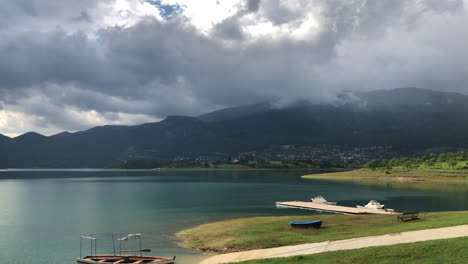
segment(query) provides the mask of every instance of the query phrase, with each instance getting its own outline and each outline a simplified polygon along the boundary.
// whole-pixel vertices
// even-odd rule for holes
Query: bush
[[[373,160],[369,161],[369,162],[365,164],[365,167],[370,169],[373,170],[374,170],[380,166],[380,163],[376,160]]]

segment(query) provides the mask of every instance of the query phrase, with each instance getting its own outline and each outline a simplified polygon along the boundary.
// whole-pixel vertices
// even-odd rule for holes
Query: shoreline
[[[354,169],[338,168],[325,168],[321,169],[315,168],[293,168],[289,169],[275,168],[133,168],[129,169],[123,168],[1,168],[0,171],[8,172],[19,171],[172,171],[176,170],[187,171],[331,171],[340,172],[353,170]]]
[[[464,169],[454,170],[444,169],[429,169],[425,170],[421,169],[411,170],[393,170],[389,171],[381,170],[359,169],[350,171],[316,174],[310,174],[302,176],[302,178],[307,179],[333,180],[340,181],[365,182],[386,182],[409,183],[448,183],[446,184],[462,182],[468,182],[468,170]]]

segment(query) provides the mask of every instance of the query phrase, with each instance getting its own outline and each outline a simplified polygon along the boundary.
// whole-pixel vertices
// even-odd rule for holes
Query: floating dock
[[[392,212],[379,209],[375,209],[359,208],[343,206],[331,205],[311,202],[291,201],[284,202],[275,202],[278,207],[296,208],[301,209],[314,210],[328,212],[348,214],[379,214],[390,215],[399,214],[396,212]]]

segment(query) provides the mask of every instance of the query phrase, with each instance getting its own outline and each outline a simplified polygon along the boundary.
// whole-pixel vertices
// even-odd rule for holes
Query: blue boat
[[[296,222],[290,222],[290,224],[292,227],[296,227],[309,228],[309,227],[320,228],[322,224],[322,220],[316,220],[314,221]]]

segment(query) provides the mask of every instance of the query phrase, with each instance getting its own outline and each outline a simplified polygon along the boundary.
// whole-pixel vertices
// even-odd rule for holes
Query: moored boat
[[[290,222],[290,225],[293,227],[298,227],[307,228],[309,227],[320,228],[322,224],[322,220],[316,220],[314,221],[300,221]]]
[[[370,202],[364,206],[357,205],[356,207],[358,208],[369,209],[379,210],[383,210],[391,212],[395,211],[393,209],[389,209],[385,208],[385,205],[381,204],[377,201],[373,200],[370,200]]]
[[[335,205],[338,203],[336,202],[330,202],[326,200],[323,196],[316,196],[318,197],[311,198],[311,200],[309,201],[316,203],[331,205]]]
[[[175,263],[175,256],[172,258],[149,256],[143,256],[143,252],[151,252],[151,249],[141,249],[141,233],[136,234],[87,234],[81,236],[80,247],[80,256],[77,260],[77,263],[82,264],[115,264],[119,263],[148,264],[171,264]],[[139,249],[133,250],[128,250],[122,249],[122,245],[133,239],[139,239]],[[99,243],[99,248],[102,252],[102,244],[108,247],[113,246],[107,250],[112,251],[112,254],[97,254],[98,244],[98,240],[107,240],[107,242]],[[83,239],[90,240],[90,254],[83,257],[82,254],[84,249],[83,246]],[[133,253],[137,255],[128,255],[128,253]]]

